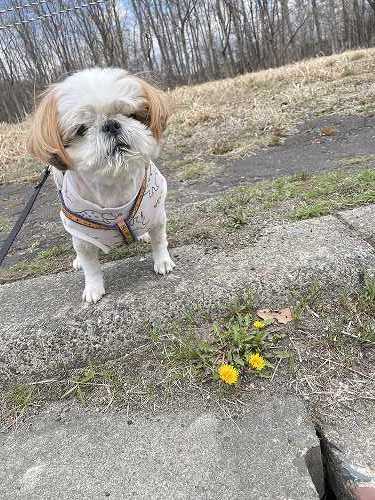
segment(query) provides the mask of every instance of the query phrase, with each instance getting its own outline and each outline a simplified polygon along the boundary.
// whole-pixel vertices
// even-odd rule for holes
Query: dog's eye
[[[86,134],[87,130],[88,130],[86,125],[83,124],[79,126],[79,127],[76,131],[75,135],[81,137],[82,137]]]
[[[149,123],[149,116],[147,111],[145,110],[143,111],[141,110],[136,113],[129,115],[129,118],[133,118],[133,119],[138,121],[143,124],[148,125]]]

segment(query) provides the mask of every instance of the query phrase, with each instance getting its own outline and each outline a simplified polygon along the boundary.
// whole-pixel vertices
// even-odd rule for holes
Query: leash
[[[0,267],[3,262],[16,238],[26,219],[31,211],[36,199],[39,194],[41,189],[48,177],[50,173],[50,168],[46,167],[38,183],[34,186],[34,190],[21,214],[2,247],[0,250]]]

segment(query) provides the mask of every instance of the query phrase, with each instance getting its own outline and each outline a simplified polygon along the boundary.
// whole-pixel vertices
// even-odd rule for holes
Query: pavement
[[[278,397],[270,395],[266,402],[259,398],[248,402],[245,415],[235,420],[227,420],[218,411],[208,407],[176,409],[156,416],[134,415],[130,421],[124,414],[85,414],[73,411],[58,421],[47,415],[29,428],[0,440],[0,495],[3,500],[65,499],[74,500],[107,498],[168,499],[220,499],[225,498],[253,500],[312,500],[318,497],[304,463],[304,453],[318,443],[303,404],[294,397]]]

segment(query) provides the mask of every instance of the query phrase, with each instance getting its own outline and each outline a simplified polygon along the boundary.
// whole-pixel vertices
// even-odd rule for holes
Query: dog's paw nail
[[[83,301],[89,303],[95,303],[99,301],[105,293],[105,290],[103,286],[86,286],[83,293],[82,298]]]
[[[175,266],[175,263],[169,258],[168,260],[164,260],[159,262],[155,262],[154,267],[154,271],[158,274],[164,275],[172,271]]]
[[[72,265],[74,270],[80,270],[81,268],[81,267],[78,257],[76,257],[73,261]]]

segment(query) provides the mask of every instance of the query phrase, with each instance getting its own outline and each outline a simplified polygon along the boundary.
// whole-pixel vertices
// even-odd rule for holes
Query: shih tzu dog
[[[97,302],[105,293],[103,275],[98,258],[99,249],[107,253],[113,247],[139,239],[151,242],[155,273],[163,274],[170,272],[175,266],[167,249],[165,201],[167,190],[166,181],[152,161],[159,153],[161,139],[168,117],[168,110],[163,94],[151,85],[119,68],[94,68],[75,73],[47,90],[34,114],[29,144],[30,153],[41,161],[51,165],[61,201],[61,219],[66,230],[72,237],[76,257],[73,262],[74,269],[82,268],[86,281],[82,299],[87,302]]]

